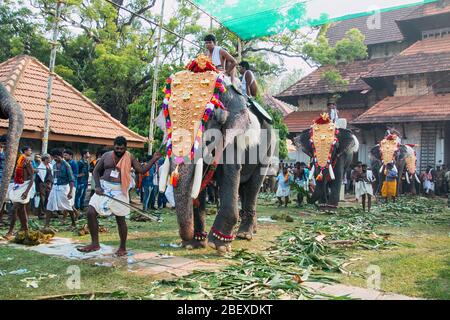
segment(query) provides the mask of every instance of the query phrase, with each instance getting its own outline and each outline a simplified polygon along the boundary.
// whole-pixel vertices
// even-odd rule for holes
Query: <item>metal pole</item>
[[[56,5],[56,13],[53,31],[53,35],[50,43],[52,48],[51,49],[49,68],[48,86],[46,104],[45,108],[44,129],[42,140],[42,154],[47,153],[50,122],[51,106],[52,100],[52,92],[53,80],[55,75],[54,70],[56,55],[57,44],[58,36],[58,30],[61,11],[61,7],[63,3],[63,0],[57,0]]]
[[[156,105],[157,87],[158,83],[159,67],[160,51],[161,37],[163,22],[163,17],[165,0],[162,0],[160,19],[158,34],[156,55],[154,75],[153,84],[152,98],[151,105],[150,122],[148,148],[148,155],[152,154],[152,148],[154,137],[154,122]]]

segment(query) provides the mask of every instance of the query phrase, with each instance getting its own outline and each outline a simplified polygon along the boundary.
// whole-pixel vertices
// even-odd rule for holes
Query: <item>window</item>
[[[448,74],[443,76],[439,78],[441,79],[436,79],[433,84],[433,89],[434,93],[438,94],[441,93],[450,93],[450,78]]]
[[[423,31],[422,34],[422,39],[433,38],[437,38],[449,35],[450,33],[450,28],[440,28],[442,29],[438,29]]]

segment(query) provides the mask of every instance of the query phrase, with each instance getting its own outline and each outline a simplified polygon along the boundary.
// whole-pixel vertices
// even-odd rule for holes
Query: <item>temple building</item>
[[[112,147],[115,136],[121,135],[127,138],[129,146],[133,148],[143,148],[147,140],[129,129],[81,93],[59,76],[55,75],[52,94],[49,141],[49,149],[56,147],[70,147],[77,153],[84,149],[88,149],[92,152],[104,147]],[[27,55],[21,55],[12,58],[0,64],[0,81],[12,95],[23,110],[25,121],[20,146],[30,145],[35,153],[40,153],[43,134],[44,121],[47,92],[47,83],[49,75],[49,69],[35,58]],[[0,120],[0,134],[6,133],[8,126],[8,120]]]
[[[320,67],[275,97],[298,107],[298,111],[288,114],[285,118],[291,138],[310,126],[320,113],[327,110],[327,103],[336,100],[340,118],[347,119],[347,126],[355,132],[361,145],[356,159],[369,164],[369,150],[382,139],[387,125],[392,124],[401,134],[403,143],[417,144],[418,167],[422,172],[429,165],[434,167],[444,164],[450,164],[450,3],[445,0],[388,12],[379,13],[379,17],[360,17],[332,24],[326,33],[331,46],[344,37],[346,31],[357,27],[365,36],[365,43],[368,48],[368,57],[364,60],[338,64],[336,67],[348,84],[344,90],[329,86],[321,76],[329,67]],[[306,161],[307,157],[299,149],[295,160]],[[379,19],[378,26],[372,19]]]

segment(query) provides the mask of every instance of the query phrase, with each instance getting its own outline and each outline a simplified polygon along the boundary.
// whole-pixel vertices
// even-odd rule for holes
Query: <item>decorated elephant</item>
[[[257,107],[249,107],[247,97],[241,94],[235,85],[226,82],[205,57],[201,56],[188,65],[188,70],[178,72],[170,77],[166,84],[162,118],[165,123],[165,130],[167,154],[161,170],[159,188],[162,193],[168,185],[173,188],[179,231],[183,246],[189,249],[204,247],[208,244],[221,253],[231,250],[231,243],[236,237],[251,240],[256,230],[256,202],[259,191],[270,163],[276,140],[270,124],[271,119],[264,111]],[[205,221],[206,186],[215,175],[219,191],[220,204],[216,218],[208,234],[206,230]],[[261,146],[268,141],[267,149],[261,154]],[[240,219],[240,224],[236,235],[233,230]],[[238,207],[240,198],[241,211]],[[252,162],[248,160],[255,155]]]
[[[310,179],[315,179],[316,184],[313,193],[308,202],[313,203],[319,202],[319,209],[332,211],[337,210],[343,178],[352,161],[354,153],[359,149],[359,143],[356,137],[349,129],[337,128],[335,124],[331,122],[327,113],[323,113],[321,117],[314,122],[310,129],[305,130],[298,136],[294,140],[294,144],[301,149],[311,158],[310,168]]]
[[[374,167],[380,167],[377,171],[380,185],[385,178],[384,173],[385,166],[389,163],[393,163],[398,171],[397,191],[398,195],[402,193],[402,185],[401,180],[404,173],[408,185],[411,185],[411,192],[415,194],[415,184],[410,182],[414,179],[419,180],[416,173],[416,157],[415,152],[411,145],[407,145],[401,144],[400,140],[396,134],[390,134],[385,137],[380,143],[373,147],[370,152],[373,160],[372,165]],[[380,191],[379,187],[376,191]]]
[[[405,173],[405,177],[407,184],[409,188],[409,192],[414,195],[417,193],[416,186],[416,181],[419,185],[420,184],[420,180],[417,174],[417,157],[416,152],[414,149],[416,145],[412,144],[405,144],[406,151],[405,162],[405,166],[406,168]]]
[[[11,176],[12,176],[15,164],[19,142],[22,133],[24,122],[24,116],[21,108],[2,84],[0,84],[0,119],[7,119],[9,123],[7,134],[7,142],[5,150],[6,157],[3,167],[2,177],[0,187],[0,209],[2,208],[6,197]]]

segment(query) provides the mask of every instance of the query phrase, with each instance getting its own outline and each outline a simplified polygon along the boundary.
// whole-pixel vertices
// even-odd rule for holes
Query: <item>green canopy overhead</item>
[[[225,27],[233,32],[243,40],[248,40],[281,33],[286,30],[296,30],[303,27],[322,25],[329,22],[343,20],[365,15],[372,15],[378,11],[382,12],[436,1],[430,0],[419,1],[415,0],[189,0],[217,20]]]

